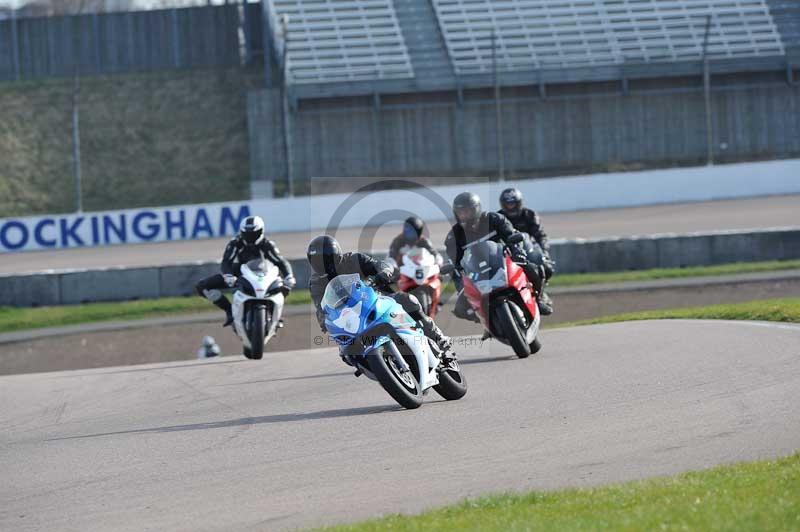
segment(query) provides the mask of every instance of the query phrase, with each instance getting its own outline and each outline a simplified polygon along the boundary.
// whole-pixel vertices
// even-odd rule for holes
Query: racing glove
[[[393,281],[393,275],[384,271],[380,271],[375,277],[376,284],[379,286],[386,286],[390,285]]]
[[[296,281],[295,277],[291,274],[284,278],[284,284],[287,288],[292,289],[296,286]]]
[[[223,278],[225,283],[227,287],[232,288],[236,284],[237,278],[235,275],[227,274],[223,274]]]

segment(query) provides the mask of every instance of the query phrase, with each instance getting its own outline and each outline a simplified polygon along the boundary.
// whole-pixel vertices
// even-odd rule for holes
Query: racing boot
[[[227,327],[233,324],[234,319],[233,317],[231,304],[225,296],[221,296],[212,303],[225,312],[226,316],[226,320],[223,325],[223,327]]]
[[[541,315],[546,316],[550,315],[554,312],[552,300],[546,292],[542,291],[541,294],[537,300],[538,307]]]
[[[471,307],[462,292],[458,297],[452,312],[458,318],[474,322],[475,323],[480,323],[480,319]]]
[[[451,338],[445,335],[430,317],[425,314],[420,312],[418,316],[413,316],[421,325],[426,336],[434,342],[440,350],[443,360],[448,360],[454,358],[452,351],[453,342]]]

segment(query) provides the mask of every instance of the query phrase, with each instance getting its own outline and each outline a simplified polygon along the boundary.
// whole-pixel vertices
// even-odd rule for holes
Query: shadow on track
[[[313,379],[319,379],[332,377],[349,376],[353,376],[352,372],[339,372],[335,373],[317,374],[313,375],[277,378],[227,383],[213,385],[216,387],[222,387],[243,385],[268,383],[272,382],[295,381]]]
[[[159,427],[74,436],[55,438],[49,439],[44,441],[54,441],[93,438],[116,435],[132,434],[165,433],[214,429],[264,424],[293,422],[310,420],[340,418],[384,413],[389,412],[400,412],[406,410],[396,405],[377,406],[329,410],[297,414],[282,414],[254,417],[248,417],[222,421]]]

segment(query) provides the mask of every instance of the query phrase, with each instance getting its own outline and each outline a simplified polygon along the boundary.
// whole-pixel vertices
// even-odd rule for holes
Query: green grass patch
[[[117,320],[135,320],[162,316],[214,311],[215,307],[199,297],[181,298],[183,297],[136,301],[33,308],[0,307],[0,333],[31,329],[90,323]],[[707,276],[800,269],[800,260],[753,263],[744,263],[698,268],[684,268],[590,274],[568,274],[555,276],[550,286],[575,286],[619,282]],[[311,304],[311,299],[307,290],[294,290],[289,297],[288,304]],[[618,321],[622,319],[656,319],[661,316],[651,317],[616,317],[604,318]],[[444,288],[445,293],[453,293],[453,283],[445,283]],[[699,309],[686,309],[686,312],[695,312]],[[769,319],[760,317],[739,319]]]
[[[554,276],[550,284],[553,287],[566,287],[605,283],[645,281],[683,278],[716,276],[800,269],[800,260],[793,260],[789,261],[774,261],[747,263],[735,263],[715,266],[699,267],[655,269],[636,271],[577,274],[566,274]]]
[[[590,489],[579,489],[486,497],[427,512],[417,516],[392,516],[363,523],[324,529],[339,532],[363,532],[375,530],[411,531],[507,531],[664,530],[800,531],[800,453],[787,458],[726,466],[669,477]]]
[[[93,303],[77,305],[29,308],[0,307],[0,333],[24,330],[110,321],[146,319],[156,317],[218,311],[222,319],[222,313],[208,301],[199,297],[176,297],[159,299],[106,303]],[[298,290],[289,295],[288,304],[304,304],[311,303],[309,292],[305,290]]]
[[[601,317],[581,321],[557,324],[552,327],[556,328],[572,326],[611,323],[627,321],[667,319],[709,319],[732,320],[769,321],[775,322],[800,323],[800,298],[783,298],[780,299],[759,300],[741,303],[717,305],[702,307],[635,312]]]

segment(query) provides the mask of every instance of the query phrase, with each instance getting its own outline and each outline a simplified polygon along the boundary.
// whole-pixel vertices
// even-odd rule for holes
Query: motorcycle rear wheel
[[[420,386],[416,378],[411,371],[404,373],[400,372],[389,349],[384,345],[377,349],[368,356],[369,367],[373,374],[387,393],[404,408],[411,409],[419,408],[423,401],[423,394]]]

